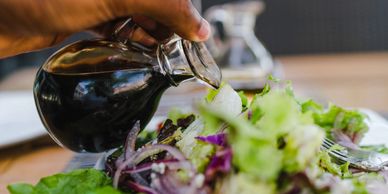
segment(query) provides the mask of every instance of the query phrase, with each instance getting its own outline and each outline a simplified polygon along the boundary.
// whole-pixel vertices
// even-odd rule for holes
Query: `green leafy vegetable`
[[[252,111],[252,116],[251,120],[243,116],[236,117],[228,112],[221,111],[204,106],[201,109],[201,113],[206,116],[208,120],[219,120],[229,125],[229,139],[233,152],[233,164],[242,172],[268,183],[274,183],[282,170],[293,172],[299,171],[305,168],[318,152],[323,136],[323,132],[318,128],[314,124],[310,114],[305,114],[300,111],[299,103],[284,89],[267,91],[266,95],[256,95],[250,105],[247,111]],[[279,149],[278,140],[281,137],[284,141],[286,145]]]
[[[233,175],[226,178],[221,184],[222,189],[218,192],[224,194],[249,194],[258,193],[267,194],[271,194],[275,193],[275,185],[262,182],[253,177],[248,174],[244,173],[239,173],[237,174],[233,174]]]
[[[311,100],[309,100],[301,104],[302,112],[307,112],[311,113],[313,117],[316,124],[323,128],[326,132],[328,137],[334,138],[332,135],[333,131],[338,131],[343,133],[347,135],[354,143],[358,143],[362,138],[364,133],[368,131],[368,127],[364,121],[366,116],[356,110],[348,110],[332,104],[330,104],[326,111],[321,105],[320,105]]]
[[[17,183],[19,184],[14,184],[10,185],[7,187],[10,193],[13,194],[33,194],[34,192],[34,186],[30,185],[31,184],[21,183]]]
[[[218,89],[214,90],[215,89],[209,89],[207,96],[205,98],[207,102],[212,102],[217,94],[220,92],[223,87],[224,85],[225,87],[225,83],[223,82]]]
[[[271,81],[275,83],[279,83],[282,81],[280,79],[275,77],[276,76],[270,75],[268,77],[268,81]]]
[[[173,122],[173,124],[177,125],[177,123],[178,119],[183,118],[185,118],[190,115],[194,113],[182,111],[181,109],[177,108],[171,108],[168,113],[168,119],[171,119]]]
[[[258,191],[259,187],[250,186],[250,180],[257,185],[277,185],[279,178],[309,171],[313,171],[318,163],[322,172],[329,172],[344,179],[351,179],[354,186],[353,191],[363,193],[365,189],[361,183],[357,182],[349,169],[349,163],[340,165],[333,162],[327,152],[319,151],[325,133],[330,134],[336,129],[354,139],[367,131],[367,127],[364,121],[365,117],[357,111],[344,109],[331,104],[327,109],[312,100],[301,103],[295,98],[290,82],[282,87],[280,82],[272,88],[267,84],[261,93],[254,96],[251,102],[246,102],[243,94],[239,93],[243,105],[247,104],[244,114],[236,116],[222,109],[204,105],[200,107],[201,115],[205,121],[211,121],[215,126],[223,123],[227,123],[228,141],[233,151],[233,165],[238,173],[231,178],[236,186],[232,189],[240,188],[237,177],[244,177],[243,189],[239,189],[237,193],[253,193]],[[267,191],[267,193],[276,193],[276,189]],[[333,145],[333,149],[340,148]],[[318,175],[316,179],[323,178]],[[327,192],[322,188],[322,193]]]
[[[239,92],[238,93],[239,97],[240,96],[242,104],[243,109],[247,108],[249,104],[248,105],[249,102],[247,96],[243,93],[245,92],[241,91]]]
[[[360,181],[356,179],[353,179],[353,183],[352,181],[354,188],[352,194],[367,194],[369,193],[366,187],[366,186],[365,182]]]
[[[349,163],[346,163],[342,165],[339,165],[333,162],[331,158],[327,152],[321,152],[319,155],[319,162],[318,164],[321,168],[330,173],[344,178],[349,178],[353,176],[349,170]]]
[[[110,178],[103,172],[98,170],[92,169],[80,169],[68,173],[58,174],[52,176],[46,177],[41,179],[38,184],[34,186],[29,184],[17,184],[9,185],[8,188],[11,194],[76,194],[119,194],[122,193],[112,187],[112,182]]]
[[[388,148],[383,144],[379,144],[381,145],[373,145],[361,146],[361,148],[365,150],[374,151],[379,153],[388,154]]]
[[[142,130],[144,131],[140,132],[137,138],[136,144],[135,147],[138,148],[139,148],[143,146],[147,143],[151,142],[153,140],[157,137],[157,135],[156,131]]]

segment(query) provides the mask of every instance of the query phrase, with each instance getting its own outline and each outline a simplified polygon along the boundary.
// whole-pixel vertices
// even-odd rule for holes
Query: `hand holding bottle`
[[[199,14],[193,6],[190,0],[166,0],[162,1],[158,0],[98,0],[100,1],[90,0],[81,1],[75,0],[60,0],[54,1],[46,0],[40,1],[34,0],[30,1],[18,0],[5,0],[0,2],[2,8],[0,24],[0,57],[12,56],[21,53],[52,46],[62,41],[67,37],[76,32],[87,30],[92,30],[103,35],[109,34],[110,29],[114,29],[116,22],[120,19],[129,17],[133,17],[134,21],[141,27],[130,33],[129,39],[148,45],[155,44],[158,40],[166,38],[173,33],[175,33],[186,39],[194,41],[202,41],[207,39],[210,33],[210,29],[208,24]]]

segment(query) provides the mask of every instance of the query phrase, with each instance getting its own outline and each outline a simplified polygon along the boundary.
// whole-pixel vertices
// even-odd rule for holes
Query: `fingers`
[[[209,38],[210,32],[210,27],[208,23],[202,18],[196,9],[195,9],[190,0],[170,0],[166,1],[152,0],[154,4],[149,7],[153,10],[150,11],[151,15],[155,15],[154,18],[156,20],[167,26],[183,38],[195,41],[203,41]],[[165,7],[169,9],[160,9],[160,7]]]
[[[206,20],[203,19],[195,8],[192,4],[190,0],[146,0],[148,1],[140,0],[132,0],[131,5],[135,7],[132,10],[135,15],[141,15],[146,16],[151,19],[156,21],[179,35],[183,38],[188,39],[194,41],[203,41],[207,39],[210,35],[210,27]]]
[[[169,28],[162,24],[148,17],[139,15],[136,15],[132,16],[134,22],[144,29],[145,33],[146,32],[157,40],[160,41],[162,41],[172,36],[173,34],[173,32]]]
[[[144,28],[148,30],[154,30],[158,29],[159,25],[156,21],[143,15],[133,15],[132,18],[134,22],[140,25]]]
[[[99,35],[103,36],[104,37],[112,37],[113,34],[115,34],[115,38],[123,42],[127,40],[131,40],[132,41],[137,42],[146,46],[152,46],[156,45],[157,41],[153,36],[149,35],[149,34],[146,30],[142,29],[141,25],[134,27],[128,28],[128,26],[124,26],[116,35],[116,32],[114,32],[128,20],[128,18],[124,18],[126,19],[120,19],[110,22],[108,22],[93,28],[91,30]],[[157,22],[153,21],[151,22],[155,23]],[[148,27],[150,27],[149,24]]]
[[[30,35],[35,36],[44,34],[48,35],[60,33],[71,33],[80,31],[120,17],[127,17],[135,15],[142,15],[156,21],[169,30],[160,30],[160,32],[165,32],[164,36],[172,31],[184,38],[196,41],[202,41],[208,38],[210,31],[209,25],[199,14],[195,9],[190,0],[101,0],[97,1],[93,0],[58,0],[54,1],[50,0],[29,1],[19,0],[2,0],[0,6],[3,8],[0,17],[3,18],[0,22],[0,34],[14,35],[15,34],[26,36]],[[145,30],[157,34],[156,30],[159,25],[148,21],[150,20],[139,18],[143,22],[139,22]]]
[[[129,36],[129,39],[135,42],[141,43],[142,44],[146,46],[151,46],[156,45],[157,41],[141,28],[136,28],[134,31],[127,35],[128,38]]]
[[[134,31],[131,37],[136,40],[147,44],[151,44],[155,41],[147,34],[150,34],[158,40],[164,39],[169,36],[174,32],[183,38],[195,41],[203,41],[207,39],[210,33],[210,29],[209,25],[200,15],[195,9],[190,0],[89,0],[58,0],[54,1],[50,0],[33,0],[29,1],[21,0],[2,0],[0,3],[2,10],[0,13],[0,35],[6,37],[16,36],[21,37],[25,37],[37,46],[30,48],[40,48],[47,43],[36,37],[51,37],[57,34],[70,34],[94,27],[115,19],[141,15],[146,17],[137,18],[139,26],[145,29]],[[21,47],[20,52],[28,51],[29,47],[27,48]],[[156,21],[151,23],[150,19]]]

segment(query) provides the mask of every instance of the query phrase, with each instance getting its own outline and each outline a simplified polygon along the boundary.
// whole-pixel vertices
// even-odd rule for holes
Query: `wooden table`
[[[313,97],[327,100],[339,105],[347,107],[366,107],[381,112],[388,112],[388,52],[381,52],[379,53],[337,54],[327,55],[292,56],[286,57],[278,57],[279,61],[284,64],[285,78],[293,81],[296,91]]]
[[[61,172],[72,157],[73,153],[58,146],[52,142],[53,143],[49,143],[28,144],[19,146],[15,146],[4,150],[0,150],[0,193],[7,193],[6,186],[11,183],[25,182],[28,183],[35,183],[42,177],[50,175],[54,173]],[[47,142],[47,140],[39,140],[43,141]]]
[[[318,99],[327,99],[339,105],[350,107],[366,107],[379,111],[388,112],[388,90],[386,85],[388,85],[388,52],[380,53],[364,53],[342,54],[318,55],[286,56],[280,56],[275,58],[283,64],[285,78],[293,81],[296,92],[301,95],[308,96]],[[45,176],[62,171],[73,155],[70,151],[61,148],[51,143],[42,145],[26,146],[18,146],[4,150],[0,150],[0,193],[6,193],[6,185],[11,183],[20,182],[36,183],[40,177]],[[9,89],[23,89],[30,88],[36,69],[26,69],[16,74],[12,75],[0,84],[0,90]]]

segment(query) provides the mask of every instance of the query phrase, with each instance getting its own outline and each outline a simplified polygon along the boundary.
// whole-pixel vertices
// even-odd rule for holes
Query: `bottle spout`
[[[202,81],[215,88],[219,88],[221,83],[221,72],[213,58],[210,54],[206,47],[204,43],[200,42],[194,42],[183,39],[176,35],[164,44],[160,44],[157,52],[159,64],[161,65],[161,68],[166,74],[170,80],[172,85],[177,86],[183,81],[195,78]]]
[[[203,42],[193,42],[182,39],[183,49],[188,59],[189,64],[192,71],[197,78],[215,88],[219,88],[221,84],[222,75],[220,70],[210,53]]]

